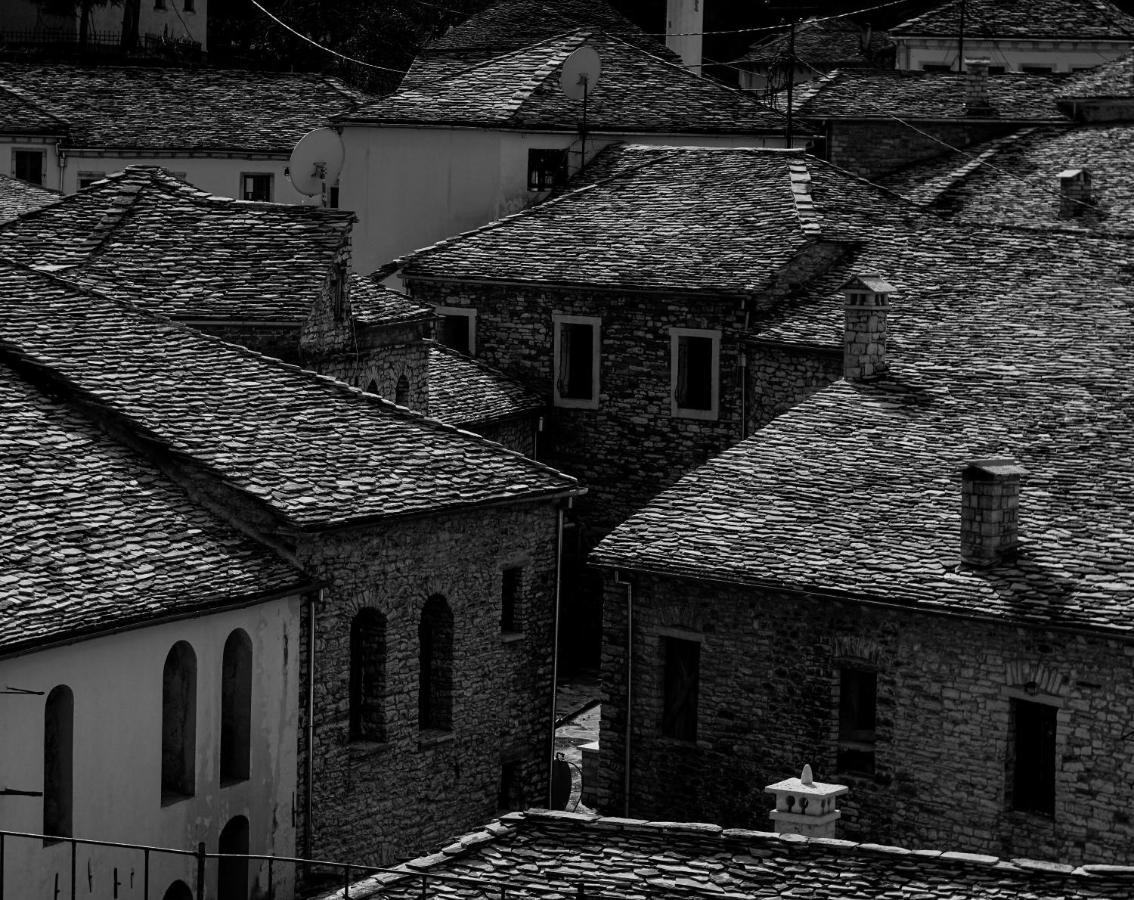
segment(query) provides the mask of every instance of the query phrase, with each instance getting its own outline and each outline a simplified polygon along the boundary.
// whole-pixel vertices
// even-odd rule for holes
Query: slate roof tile
[[[781,132],[783,117],[763,106],[749,94],[695,75],[680,65],[651,54],[602,31],[584,27],[488,60],[434,82],[407,85],[389,96],[337,117],[337,121],[353,123],[415,123],[429,125],[485,125],[501,128],[537,128],[576,131],[581,117],[581,101],[569,99],[559,87],[562,63],[579,47],[587,43],[596,49],[602,62],[602,73],[588,100],[588,128],[592,131],[636,131],[678,133]]]
[[[715,897],[772,900],[789,897],[829,900],[1000,900],[1010,897],[1045,900],[1126,900],[1134,880],[1134,869],[1125,866],[1098,873],[1082,868],[1068,872],[990,863],[967,854],[877,853],[862,845],[762,832],[708,829],[700,824],[639,822],[587,815],[530,810],[500,818],[508,825],[502,834],[495,824],[454,844],[454,852],[410,861],[403,870],[429,874],[429,892],[442,900],[472,900],[488,892],[541,900],[575,897],[581,885],[585,896],[647,900]],[[421,879],[383,874],[351,885],[350,897],[412,900],[421,893]],[[323,900],[342,895],[325,894]]]
[[[15,178],[0,174],[0,223],[10,220],[25,213],[33,211],[61,200],[61,194]]]
[[[478,425],[519,415],[536,413],[549,405],[547,400],[499,371],[441,344],[430,342],[428,364],[429,414],[441,420],[456,425]]]
[[[1065,40],[1115,39],[1128,40],[1134,32],[1134,18],[1106,0],[964,0],[965,29],[968,34],[979,37],[1014,38],[1056,38]],[[961,24],[961,0],[950,0],[891,29],[891,34],[897,36],[931,36],[956,37]]]
[[[329,116],[372,98],[331,77],[312,74],[193,68],[89,66],[0,62],[0,119],[7,133],[31,127],[58,134],[58,121],[65,121],[68,146],[84,148],[145,149],[288,153],[304,133],[326,122]]]
[[[392,325],[434,317],[435,313],[432,306],[384,286],[376,274],[363,275],[353,272],[349,275],[349,292],[352,319],[360,325]]]
[[[855,271],[878,272],[895,286],[889,316],[892,377],[868,384],[835,383],[784,414],[750,438],[688,475],[620,526],[600,544],[592,559],[602,564],[640,567],[678,574],[868,597],[927,609],[1022,622],[1130,632],[1134,600],[1134,541],[1128,525],[1134,505],[1134,395],[1129,376],[1134,364],[1134,308],[1129,241],[1016,230],[934,229],[917,234],[878,227],[851,256],[762,326],[758,341],[840,346],[843,314],[839,283]],[[967,459],[1011,455],[1027,469],[1020,509],[1021,554],[1018,560],[979,574],[959,566],[960,497],[957,474]]]
[[[796,27],[794,54],[823,71],[845,67],[872,67],[889,51],[892,55],[893,46],[885,31],[871,31],[868,40],[861,26],[847,18],[808,19]],[[789,48],[790,34],[777,32],[753,43],[737,63],[754,63],[767,64],[784,57]]]
[[[1073,76],[1062,85],[1058,93],[1060,98],[1076,99],[1082,98],[1121,97],[1127,98],[1134,97],[1134,52]]]
[[[0,325],[0,348],[44,367],[69,391],[88,396],[131,429],[213,471],[299,528],[318,528],[497,502],[560,496],[578,491],[576,480],[474,435],[416,414],[336,381],[226,343],[43,273],[10,263],[0,265],[0,299],[7,313]]]
[[[202,611],[311,585],[312,580],[264,547],[198,508],[151,464],[110,439],[83,416],[40,391],[10,368],[0,363],[0,493],[4,498],[4,513],[0,518],[0,654],[16,653],[61,638],[71,639],[193,611]]]
[[[162,315],[191,320],[271,321],[303,324],[337,257],[348,244],[354,213],[306,206],[230,200],[204,193],[159,168],[130,166],[51,206],[0,226],[0,254],[37,266],[66,266],[69,278],[97,288],[106,288]]]

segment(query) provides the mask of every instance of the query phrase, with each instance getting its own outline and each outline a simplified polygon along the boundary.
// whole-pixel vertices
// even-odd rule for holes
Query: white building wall
[[[139,35],[165,36],[173,40],[189,40],[200,44],[203,51],[207,51],[207,24],[208,0],[191,0],[186,9],[186,0],[165,0],[160,9],[153,0],[140,0],[139,19]],[[120,1],[106,6],[95,6],[91,12],[91,24],[98,32],[120,34],[123,20],[123,6]]]
[[[1008,72],[1021,72],[1025,66],[1050,66],[1053,73],[1064,73],[1096,67],[1110,60],[1126,55],[1134,46],[1134,42],[1094,41],[1029,41],[1006,39],[987,40],[966,36],[964,43],[965,58],[988,58],[993,66],[1002,66]],[[915,39],[897,38],[896,68],[908,70],[921,70],[926,65],[948,65],[957,72],[958,44],[956,38],[923,38]]]
[[[222,828],[235,815],[248,817],[250,852],[294,856],[293,812],[296,801],[300,600],[292,597],[239,609],[143,628],[0,661],[0,686],[44,692],[40,695],[0,693],[0,788],[41,791],[43,780],[44,708],[47,694],[57,685],[68,685],[74,696],[73,835],[79,837],[190,849],[202,840],[215,853]],[[196,654],[196,796],[161,806],[161,726],[163,669],[168,651],[176,641],[188,641]],[[251,779],[222,787],[219,782],[221,664],[225,640],[238,627],[246,632],[252,643]],[[8,897],[71,897],[71,846],[66,842],[45,846],[38,840],[8,838],[5,842],[4,888]],[[145,864],[142,851],[78,846],[75,860],[78,897],[142,898]],[[43,822],[41,797],[0,796],[0,829],[41,834]],[[194,859],[154,853],[150,857],[150,897],[159,898],[175,878],[196,885]],[[294,873],[290,866],[276,866],[274,876],[279,897],[290,896]],[[250,883],[266,891],[266,866],[251,865]],[[209,896],[215,896],[216,860],[207,866]]]

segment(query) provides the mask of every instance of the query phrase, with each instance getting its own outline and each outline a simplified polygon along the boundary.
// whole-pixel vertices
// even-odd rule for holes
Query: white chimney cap
[[[839,290],[844,291],[866,291],[874,293],[891,293],[896,289],[877,274],[863,274],[851,277]]]

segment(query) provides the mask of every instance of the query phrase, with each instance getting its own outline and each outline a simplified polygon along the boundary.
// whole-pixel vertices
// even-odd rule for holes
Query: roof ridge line
[[[70,121],[44,104],[43,100],[37,96],[29,94],[25,89],[13,84],[7,79],[0,78],[0,90],[4,90],[63,125],[65,129],[69,129],[71,125]]]

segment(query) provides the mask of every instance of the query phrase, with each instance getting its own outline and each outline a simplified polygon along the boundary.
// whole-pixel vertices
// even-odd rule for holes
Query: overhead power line
[[[646,32],[649,36],[662,37],[706,36],[782,31],[789,26],[782,24],[771,26],[762,26],[732,29],[691,32],[672,33],[666,32]],[[805,20],[810,23],[816,23],[830,21],[858,15],[910,2],[910,0],[890,0],[878,5],[838,14]]]
[[[249,0],[255,7],[287,31],[311,45],[325,52],[351,63],[373,69],[404,75],[405,69],[393,68],[371,63],[351,57],[323,45],[292,27],[272,13],[256,0]]]

